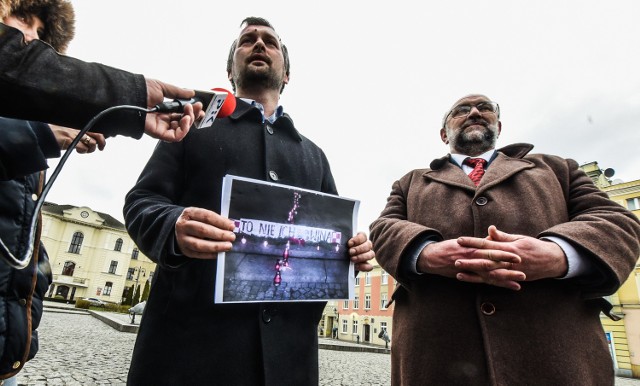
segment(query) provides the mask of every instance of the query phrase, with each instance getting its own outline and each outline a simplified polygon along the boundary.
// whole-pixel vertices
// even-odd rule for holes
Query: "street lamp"
[[[135,267],[133,273],[135,274],[137,270],[137,272],[134,288],[131,300],[131,304],[132,306],[134,305],[133,303],[135,298],[136,292],[137,286],[138,288],[139,277],[141,272],[143,273],[143,277],[147,276],[146,275],[146,269],[141,267]]]

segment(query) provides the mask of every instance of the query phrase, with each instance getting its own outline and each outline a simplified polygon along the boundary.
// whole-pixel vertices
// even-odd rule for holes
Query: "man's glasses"
[[[455,107],[450,111],[449,116],[455,119],[463,118],[469,115],[474,106],[478,110],[480,114],[490,113],[499,114],[499,105],[494,102],[481,102],[475,105],[460,105]]]

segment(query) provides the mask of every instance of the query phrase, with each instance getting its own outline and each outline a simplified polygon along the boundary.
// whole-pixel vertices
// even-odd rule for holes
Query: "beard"
[[[265,89],[276,90],[280,90],[283,83],[283,76],[274,72],[270,67],[264,68],[253,68],[245,66],[243,67],[234,80],[237,88],[246,89],[256,89],[261,90]]]
[[[479,155],[489,150],[494,148],[497,141],[498,133],[498,129],[496,125],[489,125],[485,120],[470,122],[467,126],[467,123],[461,128],[454,135],[449,137],[451,142],[451,148],[455,150],[458,153],[473,156]],[[484,128],[478,129],[479,128],[467,129],[471,124],[482,126]]]

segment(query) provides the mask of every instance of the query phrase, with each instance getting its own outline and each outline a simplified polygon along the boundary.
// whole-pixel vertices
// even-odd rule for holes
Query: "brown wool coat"
[[[402,284],[393,296],[395,302],[392,357],[392,385],[614,385],[613,367],[599,316],[604,303],[600,296],[613,293],[629,275],[639,255],[640,224],[633,214],[607,198],[578,167],[575,161],[548,155],[526,155],[534,146],[517,144],[501,149],[477,188],[458,166],[449,161],[449,156],[433,161],[430,169],[414,170],[394,183],[387,205],[378,219],[371,224],[371,236],[379,264]],[[404,268],[408,249],[427,236],[442,240],[465,236],[486,237],[489,225],[496,225],[499,230],[536,237],[555,236],[568,241],[595,265],[596,275],[564,280],[549,279],[523,283],[519,292],[481,284],[472,284],[434,275],[410,275]]]

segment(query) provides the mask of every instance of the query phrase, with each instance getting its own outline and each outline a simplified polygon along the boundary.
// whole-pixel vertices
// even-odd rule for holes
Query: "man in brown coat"
[[[392,357],[392,385],[614,385],[613,365],[599,317],[601,310],[610,315],[610,305],[601,297],[614,293],[630,274],[639,255],[640,223],[633,214],[607,198],[573,160],[542,154],[528,154],[533,145],[515,144],[496,150],[495,146],[501,127],[499,106],[484,95],[469,95],[457,101],[445,116],[440,134],[452,153],[431,163],[430,168],[411,171],[393,184],[391,195],[380,217],[371,224],[371,236],[379,264],[402,284],[392,296],[395,303]],[[481,158],[477,167],[467,165],[464,160],[470,157]]]

